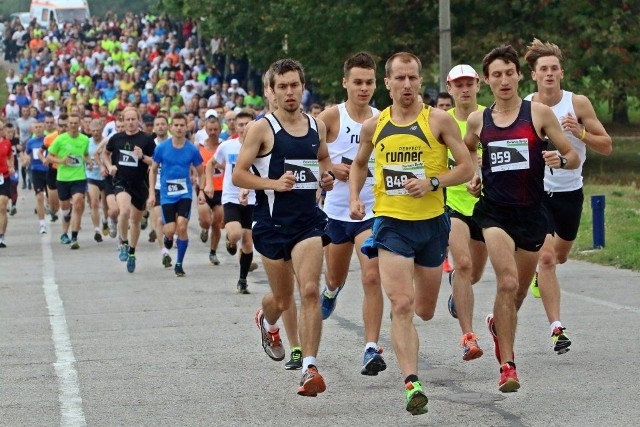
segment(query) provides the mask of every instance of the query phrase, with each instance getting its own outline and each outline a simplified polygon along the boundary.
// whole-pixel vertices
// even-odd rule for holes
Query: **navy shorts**
[[[546,214],[548,223],[547,234],[555,234],[565,241],[575,241],[578,232],[584,200],[583,188],[574,191],[562,192],[545,193],[542,203]]]
[[[244,205],[233,203],[225,203],[223,206],[223,211],[224,221],[225,225],[231,222],[239,222],[242,228],[250,230],[252,227],[253,205]]]
[[[12,197],[11,196],[11,188],[10,177],[4,177],[3,181],[4,181],[0,186],[0,196],[5,196],[8,198]]]
[[[443,214],[431,219],[413,221],[403,220],[387,217],[376,217],[372,229],[372,234],[362,246],[361,251],[370,258],[377,257],[379,247],[407,258],[413,258],[416,265],[432,268],[440,266],[443,262],[447,251],[450,228],[450,224],[447,214]]]
[[[100,191],[104,191],[105,188],[105,184],[104,180],[87,179],[89,185],[90,184],[96,186]]]
[[[542,205],[517,207],[512,206],[500,205],[481,197],[475,207],[473,214],[473,219],[483,230],[489,228],[495,227],[503,230],[514,240],[516,247],[528,251],[536,252],[540,250],[545,239],[548,226],[546,216]]]
[[[46,184],[47,182],[47,187],[52,190],[56,190],[57,188],[57,169],[53,168],[53,166],[50,166],[47,172],[47,178]]]
[[[73,195],[79,193],[83,194],[87,192],[87,181],[85,178],[84,180],[70,181],[57,181],[57,185],[58,195],[60,201],[66,201],[71,199]]]
[[[161,205],[162,212],[162,216],[163,224],[167,224],[169,223],[176,222],[177,217],[181,216],[189,220],[191,211],[192,199],[188,199],[184,198],[174,203],[166,204]]]
[[[364,221],[357,221],[353,222],[334,219],[329,218],[325,233],[329,236],[331,243],[337,245],[347,243],[354,243],[356,236],[367,230],[371,230],[374,222],[374,217]]]
[[[255,249],[262,255],[269,259],[276,260],[283,259],[285,262],[291,260],[291,253],[296,244],[304,240],[315,237],[321,237],[323,246],[325,246],[330,242],[328,237],[324,232],[326,225],[326,219],[318,222],[314,225],[294,233],[283,233],[278,231],[272,227],[258,222],[253,226],[253,237]]]

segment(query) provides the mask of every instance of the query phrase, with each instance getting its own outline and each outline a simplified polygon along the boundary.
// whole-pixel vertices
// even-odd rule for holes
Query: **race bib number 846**
[[[320,175],[319,170],[319,164],[317,160],[311,160],[285,159],[284,166],[285,172],[289,171],[295,176],[295,183],[292,189],[317,190]]]

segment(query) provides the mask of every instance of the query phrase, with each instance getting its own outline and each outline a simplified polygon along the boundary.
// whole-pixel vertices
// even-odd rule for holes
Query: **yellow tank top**
[[[444,198],[442,188],[434,192],[429,192],[420,198],[415,198],[407,194],[403,186],[407,179],[414,177],[421,179],[426,179],[443,174],[447,169],[447,147],[434,137],[429,127],[429,117],[432,107],[424,107],[415,122],[401,126],[394,123],[391,118],[391,107],[387,107],[379,116],[377,126],[372,139],[375,155],[374,216],[385,216],[403,220],[423,220],[436,217],[444,213]]]

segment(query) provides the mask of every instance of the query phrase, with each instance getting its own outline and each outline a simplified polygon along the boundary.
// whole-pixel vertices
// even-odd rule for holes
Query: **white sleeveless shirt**
[[[565,135],[571,143],[573,148],[580,158],[580,164],[579,168],[570,170],[560,169],[554,169],[552,175],[549,168],[545,168],[544,187],[545,191],[550,192],[565,192],[577,190],[583,187],[582,167],[586,159],[586,144],[567,130],[568,131],[564,131]],[[562,91],[563,95],[561,101],[557,104],[551,107],[552,110],[560,122],[570,113],[576,118],[576,115],[572,100],[573,93],[568,91]],[[530,94],[525,99],[530,101],[535,94]]]
[[[339,133],[334,141],[327,144],[330,157],[333,164],[343,163],[351,164],[357,153],[360,142],[359,138],[362,125],[351,118],[347,111],[345,103],[337,105],[339,111],[340,123]],[[358,222],[350,218],[349,199],[350,201],[349,183],[336,180],[332,190],[327,192],[323,209],[329,218],[347,222]],[[373,208],[374,198],[372,189],[374,181],[373,168],[373,155],[369,162],[367,176],[365,183],[360,194],[360,200],[365,204],[365,216],[362,221],[367,220],[373,217]],[[374,116],[380,112],[376,108],[370,107]]]

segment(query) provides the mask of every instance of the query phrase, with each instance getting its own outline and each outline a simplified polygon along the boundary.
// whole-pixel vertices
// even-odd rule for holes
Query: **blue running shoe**
[[[129,273],[133,273],[135,271],[136,263],[136,259],[135,254],[128,254],[127,263],[127,270]]]
[[[321,294],[321,304],[323,321],[324,320],[328,319],[335,309],[337,301],[337,298],[342,288],[340,287],[337,292],[335,296],[331,297],[326,294],[328,291],[326,287]]]
[[[363,366],[361,370],[362,375],[372,376],[376,376],[380,372],[384,371],[387,367],[385,362],[381,355],[383,351],[383,349],[379,347],[377,349],[370,347],[365,350],[363,362]]]
[[[63,244],[70,244],[71,242],[71,240],[67,234],[65,233],[66,234],[62,234],[60,238],[60,243]]]
[[[129,248],[128,244],[120,244],[119,247],[119,260],[123,262],[127,261],[128,259],[129,253],[128,255]]]

